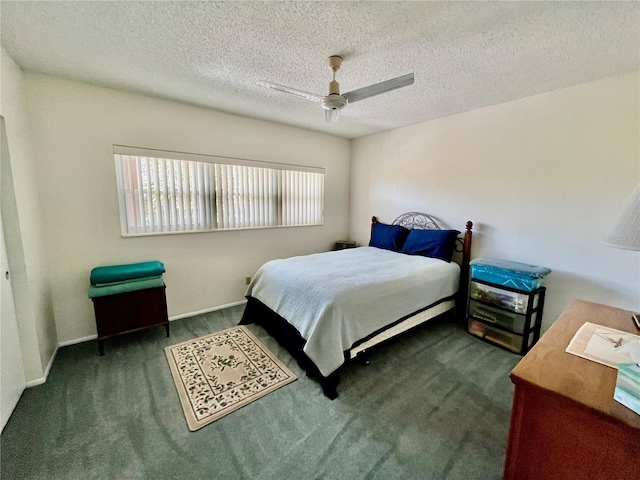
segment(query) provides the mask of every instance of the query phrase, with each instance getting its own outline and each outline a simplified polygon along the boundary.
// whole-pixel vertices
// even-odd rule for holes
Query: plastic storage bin
[[[520,353],[524,350],[528,350],[533,345],[535,335],[532,330],[526,337],[497,328],[491,326],[479,321],[470,318],[468,322],[468,330],[470,334],[479,337],[506,348],[515,353]]]
[[[481,301],[501,308],[505,308],[517,313],[525,314],[527,310],[529,295],[502,289],[481,283],[471,282],[470,295],[471,299]],[[538,298],[537,295],[534,299],[533,309],[537,307],[537,302]]]
[[[526,319],[525,315],[521,314],[518,314],[492,307],[471,299],[469,307],[469,315],[473,317],[489,323],[498,325],[519,334],[523,334],[525,329]]]
[[[545,277],[552,271],[548,268],[530,265],[522,263],[492,258],[478,258],[470,261],[472,278],[483,281],[512,288],[531,292],[544,285]]]

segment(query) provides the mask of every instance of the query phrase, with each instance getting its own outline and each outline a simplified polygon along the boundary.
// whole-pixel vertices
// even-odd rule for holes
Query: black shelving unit
[[[471,278],[467,310],[468,330],[470,334],[503,348],[522,355],[528,352],[539,339],[546,289],[542,286],[532,291],[517,289],[477,279]]]

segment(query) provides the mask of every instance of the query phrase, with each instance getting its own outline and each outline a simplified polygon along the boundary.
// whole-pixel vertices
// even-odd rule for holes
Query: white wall
[[[57,347],[57,341],[50,292],[46,276],[47,263],[44,248],[38,188],[36,182],[36,167],[32,149],[30,125],[25,97],[23,73],[2,47],[0,65],[0,112],[5,119],[10,161],[2,160],[2,210],[11,275],[26,378],[29,383],[41,383]]]
[[[3,113],[20,165],[16,197],[23,197],[27,225],[21,228],[28,236],[26,251],[34,265],[30,295],[37,311],[25,327],[28,347],[37,351],[26,358],[38,358],[36,371],[49,361],[57,332],[52,332],[54,314],[59,341],[68,342],[96,334],[92,306],[86,295],[89,271],[93,266],[158,259],[165,263],[170,317],[186,314],[242,300],[245,280],[267,259],[330,249],[351,228],[351,238],[366,244],[371,214],[389,222],[403,211],[420,210],[435,214],[451,227],[462,229],[467,218],[475,222],[473,255],[498,257],[552,267],[544,323],[546,328],[573,298],[582,298],[640,311],[640,255],[603,246],[599,241],[640,179],[639,74],[624,75],[350,141],[326,135],[32,73],[23,74],[3,50]],[[121,239],[111,145],[120,144],[327,167],[325,226]],[[18,106],[24,81],[29,109]],[[19,117],[20,128],[10,126]],[[33,137],[32,150],[25,133]]]
[[[401,212],[416,210],[434,214],[452,228],[463,230],[466,219],[474,222],[473,257],[497,257],[551,268],[543,324],[546,329],[575,297],[640,311],[640,253],[610,248],[600,242],[640,179],[640,78],[636,73],[618,76],[358,139],[352,143],[350,225],[352,238],[361,243],[368,242],[370,216],[375,215],[389,223]]]
[[[260,265],[269,259],[328,250],[348,233],[349,141],[332,136],[221,113],[215,111],[32,73],[26,73],[27,95],[33,135],[45,241],[58,337],[62,343],[96,334],[92,303],[87,297],[90,269],[99,265],[119,264],[157,259],[165,264],[169,316],[178,316],[244,300],[245,277],[252,276]],[[326,168],[325,226],[218,232],[129,238],[121,238],[112,144],[237,157]]]

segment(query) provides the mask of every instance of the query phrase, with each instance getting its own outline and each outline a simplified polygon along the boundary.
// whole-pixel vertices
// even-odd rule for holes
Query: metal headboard
[[[434,218],[427,214],[419,212],[407,212],[396,218],[392,223],[394,225],[399,225],[409,229],[432,229],[439,230],[443,229],[438,224]]]
[[[468,289],[469,269],[469,265],[471,253],[472,233],[473,223],[467,220],[462,239],[457,237],[455,247],[456,252],[461,253],[460,266],[461,266],[460,279],[460,286],[457,295],[457,302],[460,315],[464,316]],[[435,219],[429,215],[419,212],[407,212],[396,218],[393,222],[394,225],[400,225],[408,229],[422,229],[443,230]],[[373,230],[374,224],[378,221],[377,217],[373,216],[371,225]]]
[[[423,229],[442,230],[442,228],[432,216],[421,212],[407,212],[397,217],[392,223],[394,225],[399,225],[409,229]],[[463,238],[457,238],[455,244],[455,251],[463,254],[462,264],[469,264],[470,256],[472,229],[473,223],[469,220],[466,224],[466,229],[463,233]],[[374,223],[378,221],[375,215],[372,219],[372,229]]]

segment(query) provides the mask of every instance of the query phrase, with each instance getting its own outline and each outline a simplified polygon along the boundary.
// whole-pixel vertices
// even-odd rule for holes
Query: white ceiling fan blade
[[[322,98],[322,96],[318,95],[308,92],[288,87],[271,82],[261,80],[256,82],[256,86],[257,85],[293,95],[310,100],[319,102]]]
[[[325,118],[327,122],[333,123],[337,122],[340,114],[341,109],[333,109],[329,110],[325,110]]]
[[[400,88],[410,85],[414,83],[414,74],[410,73],[396,78],[385,81],[365,87],[343,94],[343,96],[347,98],[349,103],[351,103],[374,96],[378,95]]]

